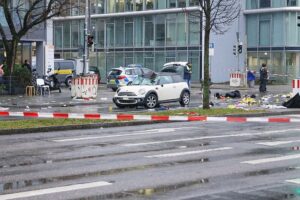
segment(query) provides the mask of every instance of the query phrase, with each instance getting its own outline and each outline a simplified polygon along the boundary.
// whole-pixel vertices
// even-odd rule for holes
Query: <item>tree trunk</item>
[[[203,109],[208,109],[211,107],[209,106],[210,100],[210,85],[209,64],[209,50],[210,32],[210,19],[208,19],[206,18],[205,30],[204,43],[204,71],[203,90]]]
[[[19,41],[15,39],[12,39],[12,41],[10,41],[9,46],[10,46],[9,49],[6,49],[6,63],[10,73],[9,76],[9,93],[12,94],[12,75],[14,68],[16,55],[17,53],[17,48]]]

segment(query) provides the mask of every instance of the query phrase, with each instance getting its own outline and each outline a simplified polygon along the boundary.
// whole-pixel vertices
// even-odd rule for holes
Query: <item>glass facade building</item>
[[[247,51],[247,64],[250,69],[258,70],[263,62],[268,65],[270,73],[274,75],[279,83],[283,83],[290,84],[290,80],[300,76],[300,19],[297,18],[300,16],[300,0],[246,0],[246,8],[244,12],[246,19]]]
[[[105,80],[108,72],[114,67],[125,66],[133,63],[137,63],[159,72],[164,63],[174,61],[190,61],[193,65],[193,75],[192,80],[196,82],[200,81],[202,65],[202,42],[201,15],[198,4],[199,0],[96,0],[91,0],[91,33],[94,37],[94,50],[89,54],[90,60],[90,66],[97,66],[101,73],[102,80]],[[76,58],[81,58],[83,53],[84,39],[84,6],[81,0],[72,0],[72,5],[66,17],[54,19],[54,24],[53,29],[54,35],[55,57],[67,59]]]

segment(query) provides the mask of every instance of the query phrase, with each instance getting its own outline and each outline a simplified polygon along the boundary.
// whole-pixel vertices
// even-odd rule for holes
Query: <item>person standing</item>
[[[253,88],[255,83],[255,75],[254,74],[255,72],[248,69],[247,72],[247,83],[249,88]]]
[[[4,83],[4,77],[3,79],[4,74],[3,65],[2,63],[0,66],[0,84]]]
[[[27,60],[25,60],[23,66],[22,64],[23,69],[25,66],[29,71],[30,73],[31,71],[31,67]]]
[[[190,84],[192,69],[192,65],[189,63],[185,65],[184,70],[184,79],[187,83],[190,89]]]
[[[260,84],[259,91],[263,93],[265,93],[267,90],[266,86],[267,84],[268,76],[268,72],[267,67],[265,63],[263,63],[260,69]]]

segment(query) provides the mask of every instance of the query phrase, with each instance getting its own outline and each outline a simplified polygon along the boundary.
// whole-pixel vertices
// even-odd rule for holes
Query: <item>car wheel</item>
[[[187,91],[183,91],[180,98],[180,102],[181,106],[185,106],[189,104],[190,102],[190,93]]]
[[[70,77],[69,76],[66,80],[65,85],[68,87],[70,87],[72,82],[72,78]]]
[[[150,94],[148,94],[145,99],[145,105],[146,107],[152,109],[150,108],[155,108],[158,104],[158,99],[156,95],[152,93]]]

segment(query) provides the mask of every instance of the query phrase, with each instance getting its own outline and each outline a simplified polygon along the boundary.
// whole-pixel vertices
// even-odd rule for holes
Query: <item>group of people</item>
[[[267,92],[267,82],[269,78],[267,66],[265,63],[263,63],[259,71],[260,76],[259,77],[260,84],[259,89],[260,92],[263,93]],[[254,87],[255,77],[255,71],[247,70],[247,81],[249,89]]]

